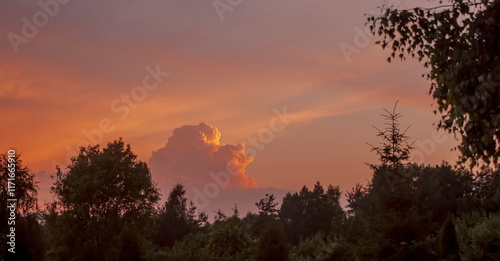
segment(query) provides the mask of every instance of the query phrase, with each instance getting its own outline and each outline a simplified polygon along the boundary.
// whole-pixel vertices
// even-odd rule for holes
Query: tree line
[[[266,194],[256,205],[259,211],[241,216],[236,204],[232,213],[215,212],[211,223],[207,213],[197,211],[196,206],[186,198],[183,184],[177,184],[171,190],[166,201],[160,202],[160,194],[145,163],[140,161],[122,139],[109,143],[102,149],[98,146],[81,148],[80,153],[65,170],[57,169],[52,190],[54,201],[46,205],[42,212],[36,204],[37,188],[33,173],[18,159],[16,175],[18,204],[16,224],[16,254],[9,253],[5,244],[8,214],[5,206],[0,209],[2,242],[0,250],[4,260],[496,260],[500,259],[500,178],[498,169],[488,169],[475,174],[464,168],[453,167],[446,163],[434,166],[405,163],[407,149],[411,147],[406,141],[397,124],[398,117],[389,118],[389,128],[381,131],[384,142],[374,148],[380,156],[379,164],[371,164],[372,178],[366,185],[359,184],[346,192],[347,206],[342,207],[340,201],[342,194],[338,186],[329,185],[325,188],[318,182],[310,188],[306,186],[296,192],[286,194],[281,203],[272,195]],[[4,153],[0,158],[1,171],[6,172],[7,157]],[[2,206],[6,201],[6,181],[2,178]]]

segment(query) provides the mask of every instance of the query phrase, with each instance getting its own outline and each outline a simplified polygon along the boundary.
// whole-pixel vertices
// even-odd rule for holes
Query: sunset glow
[[[224,189],[242,190],[267,189],[279,195],[316,183],[339,185],[344,192],[358,183],[364,184],[372,172],[364,163],[377,161],[377,157],[366,144],[378,142],[372,125],[379,126],[383,124],[379,114],[399,100],[398,107],[405,116],[401,121],[405,126],[412,125],[407,134],[418,140],[431,139],[439,116],[433,115],[432,98],[428,96],[429,82],[421,78],[423,67],[413,61],[386,63],[387,54],[374,45],[376,38],[364,34],[364,14],[376,9],[382,2],[295,1],[246,1],[230,12],[223,13],[223,22],[211,2],[133,1],[75,1],[59,6],[58,12],[27,41],[13,43],[7,36],[10,32],[20,35],[29,30],[21,18],[31,19],[42,8],[34,2],[10,1],[2,4],[0,31],[3,36],[0,47],[0,110],[3,121],[0,142],[3,151],[15,147],[40,182],[39,200],[43,203],[52,200],[49,191],[56,164],[64,169],[78,153],[80,146],[104,145],[121,137],[149,167],[165,198],[170,188],[179,182],[187,185],[189,195],[214,179],[208,174],[224,171],[228,164],[235,164],[236,171]],[[454,162],[457,154],[449,150],[457,143],[451,135],[424,156],[421,163],[436,164],[444,160]],[[256,211],[254,203],[263,193],[256,193],[242,209]],[[212,200],[228,202],[220,206],[227,209],[240,200],[221,197]],[[346,43],[354,48],[346,53]],[[230,197],[247,197],[242,193]]]

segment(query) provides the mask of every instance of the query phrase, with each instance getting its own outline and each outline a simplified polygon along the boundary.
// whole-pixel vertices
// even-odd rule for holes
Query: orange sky
[[[311,186],[318,180],[323,184],[339,185],[344,192],[358,183],[364,184],[372,173],[364,163],[374,163],[378,159],[365,142],[377,143],[376,132],[371,125],[382,126],[382,108],[390,108],[399,99],[399,110],[405,114],[402,123],[411,126],[408,135],[424,143],[417,148],[420,162],[434,164],[445,160],[455,162],[456,154],[449,151],[454,145],[453,137],[443,138],[432,133],[439,116],[433,115],[432,98],[426,94],[430,84],[419,76],[426,71],[414,61],[386,63],[387,52],[374,44],[376,38],[364,35],[364,14],[376,9],[383,1],[333,1],[315,0],[243,1],[219,14],[211,1],[61,1],[46,1],[47,7],[32,1],[7,1],[0,9],[0,33],[5,36],[0,39],[0,110],[4,126],[0,132],[0,145],[4,151],[11,147],[16,148],[41,182],[40,199],[49,200],[48,190],[55,163],[65,166],[68,152],[95,141],[101,144],[123,137],[140,159],[149,163],[153,152],[165,147],[174,130],[186,125],[196,126],[203,122],[212,126],[220,133],[219,146],[231,149],[230,155],[239,155],[237,144],[246,143],[245,157],[253,156],[253,160],[245,165],[244,179],[252,179],[259,189],[273,188],[277,191],[297,190],[304,185]],[[284,107],[292,117],[279,131],[269,132],[270,122]],[[392,1],[403,8],[414,6],[417,2]],[[177,179],[169,178],[161,187],[167,191]],[[145,76],[148,84],[158,83],[157,88],[143,89]],[[248,145],[253,136],[257,138],[258,148]],[[161,78],[160,82],[152,76],[152,69]],[[158,177],[165,174],[152,173]]]

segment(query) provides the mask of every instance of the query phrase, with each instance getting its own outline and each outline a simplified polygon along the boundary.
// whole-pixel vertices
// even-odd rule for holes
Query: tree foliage
[[[216,210],[213,224],[209,224],[206,213],[197,213],[195,205],[186,198],[183,185],[175,184],[162,208],[156,206],[159,196],[146,164],[138,160],[121,139],[100,150],[99,146],[83,148],[64,172],[58,169],[53,189],[55,201],[46,205],[43,222],[27,208],[16,224],[16,245],[22,253],[6,260],[240,260],[498,260],[499,245],[500,181],[497,169],[486,169],[475,175],[466,168],[453,167],[445,163],[435,166],[428,166],[404,163],[410,157],[406,134],[400,131],[397,120],[400,115],[394,110],[388,114],[388,129],[378,132],[384,141],[379,148],[380,163],[372,166],[373,174],[367,185],[358,184],[347,193],[347,209],[343,209],[340,203],[340,188],[330,185],[325,189],[318,181],[311,190],[305,186],[299,191],[287,193],[280,204],[272,194],[267,194],[255,204],[259,210],[258,214],[249,213],[241,220],[236,203],[231,217]],[[387,174],[395,172],[401,177],[388,183]],[[27,175],[29,182],[33,176]]]
[[[142,236],[146,234],[145,228],[150,224],[150,220],[155,211],[155,205],[159,198],[159,194],[146,164],[136,159],[136,155],[132,153],[129,145],[125,146],[124,142],[120,139],[111,143],[101,150],[98,145],[93,147],[81,148],[78,156],[73,159],[66,172],[58,170],[55,182],[52,190],[57,201],[52,205],[46,219],[46,223],[50,229],[51,247],[48,254],[52,260],[114,260],[119,256],[124,244],[140,244],[127,241],[123,241],[122,231],[129,229]]]
[[[189,233],[197,230],[206,224],[208,218],[204,212],[196,214],[196,208],[193,202],[187,203],[187,199],[185,196],[185,190],[182,184],[176,184],[171,191],[168,198],[160,212],[158,217],[157,244],[162,247],[168,246],[169,247],[173,246],[176,241],[180,240]]]
[[[9,170],[14,167],[15,171],[15,179],[13,182],[15,186],[16,210],[21,216],[30,212],[34,212],[38,210],[37,196],[38,190],[38,184],[34,181],[35,174],[31,172],[27,166],[23,165],[23,161],[20,154],[17,154],[13,157],[9,157],[8,154],[0,154],[0,168],[2,179],[0,179],[0,206],[2,206],[0,211],[3,225],[7,222],[3,222],[4,215],[6,214],[6,205],[7,199]]]
[[[464,215],[457,219],[456,226],[456,232],[459,243],[460,253],[462,260],[500,260],[500,216],[497,214],[487,214],[475,212],[469,215]]]
[[[38,205],[37,199],[38,185],[35,179],[35,174],[31,172],[29,168],[23,164],[20,154],[16,154],[11,157],[7,154],[0,154],[0,225],[0,259],[11,260],[41,260],[43,249],[41,227],[37,219]],[[11,182],[15,189],[14,193],[16,201],[15,204],[15,219],[11,226],[7,226],[10,211],[7,207],[8,202],[7,199],[12,197],[8,194],[9,182]],[[14,227],[16,230],[16,246],[18,254],[12,254],[6,250],[9,248],[5,240],[10,232],[9,227]],[[13,180],[9,180],[9,176],[10,170],[14,170],[15,176]]]
[[[319,260],[326,261],[333,260],[346,261],[355,260],[355,258],[350,251],[350,246],[343,237],[338,238],[328,237],[326,239],[322,233],[319,233],[309,238],[304,240],[298,245],[293,248],[291,255],[291,260],[296,261],[312,261]]]
[[[279,211],[280,210],[276,207],[280,204],[277,202],[275,202],[276,199],[273,194],[265,194],[265,198],[261,199],[259,202],[255,204],[258,208],[259,210],[259,214],[271,216],[273,215],[277,215]]]
[[[410,159],[410,151],[413,149],[412,144],[407,143],[410,137],[406,135],[406,131],[411,127],[409,125],[403,132],[400,126],[399,119],[404,116],[400,113],[396,113],[397,101],[392,111],[392,112],[384,108],[385,114],[380,115],[386,120],[386,127],[383,131],[373,125],[373,127],[378,131],[377,136],[383,140],[376,146],[367,143],[372,147],[372,151],[376,152],[380,159],[380,164],[368,164],[372,169],[376,171],[382,168],[386,169],[384,175],[388,185],[390,186],[391,190],[394,190],[394,183],[403,181],[406,178],[401,170],[408,159]]]
[[[413,147],[407,141],[411,138],[406,135],[406,132],[410,126],[403,131],[400,127],[399,119],[404,116],[400,113],[396,113],[397,101],[392,111],[384,110],[387,113],[381,115],[387,122],[385,123],[386,127],[383,131],[373,125],[373,127],[378,131],[377,136],[382,139],[378,146],[369,145],[372,147],[372,151],[375,151],[380,158],[381,165],[390,165],[393,171],[397,173],[398,169],[402,163],[410,158],[410,152]],[[376,169],[378,165],[370,164],[371,167]]]
[[[500,213],[500,169],[486,169],[479,173],[478,173],[474,180],[476,189],[475,192],[475,196],[478,200],[478,206],[482,209],[487,212]]]
[[[265,261],[269,260],[284,261],[288,261],[289,256],[290,245],[283,224],[278,220],[270,217],[267,221],[262,230],[257,244],[256,253],[256,260],[260,260]]]
[[[388,59],[389,63],[396,56],[404,60],[407,56],[418,58],[429,71],[424,75],[431,83],[429,92],[437,103],[437,110],[442,116],[437,127],[460,135],[462,139],[457,148],[461,153],[460,162],[464,163],[468,161],[474,167],[480,160],[486,164],[492,162],[496,164],[500,155],[500,44],[500,2],[484,0],[441,0],[434,8],[417,8],[401,10],[388,6],[382,6],[382,14],[378,16],[369,16],[367,24],[374,35],[378,35],[383,38],[375,43],[392,51]]]
[[[332,222],[339,224],[343,221],[344,213],[340,205],[340,192],[339,187],[334,187],[329,185],[326,191],[324,189],[318,181],[310,191],[305,185],[299,192],[292,193],[287,193],[283,200],[279,215],[280,220],[284,223],[286,229],[289,237],[292,244],[297,244],[301,240],[314,235],[320,231],[324,231],[326,236],[331,232]]]
[[[459,245],[457,241],[457,237],[454,225],[451,216],[448,216],[444,223],[441,231],[440,240],[440,245],[441,257],[446,260],[453,261],[461,261],[459,250]]]
[[[206,246],[209,239],[208,233],[200,232],[196,232],[194,233],[190,233],[181,240],[175,242],[174,246],[166,253],[166,258],[161,258],[158,260],[181,261],[187,260],[194,261],[199,261],[210,260],[210,254],[206,250]]]
[[[213,226],[209,235],[209,239],[205,248],[209,260],[249,260],[253,255],[252,251],[255,243],[250,237],[248,230],[241,226],[241,222],[238,218],[234,216],[218,223]]]

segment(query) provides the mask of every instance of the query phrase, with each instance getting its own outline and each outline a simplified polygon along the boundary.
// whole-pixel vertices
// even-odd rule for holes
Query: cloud
[[[222,182],[224,188],[256,188],[256,182],[245,174],[245,168],[254,159],[251,157],[247,157],[244,152],[244,145],[240,144],[236,145],[226,144],[220,142],[221,133],[217,128],[206,123],[201,123],[198,125],[186,125],[182,127],[174,129],[173,136],[169,138],[165,146],[153,152],[152,156],[149,161],[149,165],[151,169],[154,179],[158,182],[164,195],[169,192],[164,189],[176,183],[180,183],[188,187],[201,187],[210,182],[215,183],[218,176],[214,173],[220,173],[222,170],[233,175],[224,175],[230,178]]]

